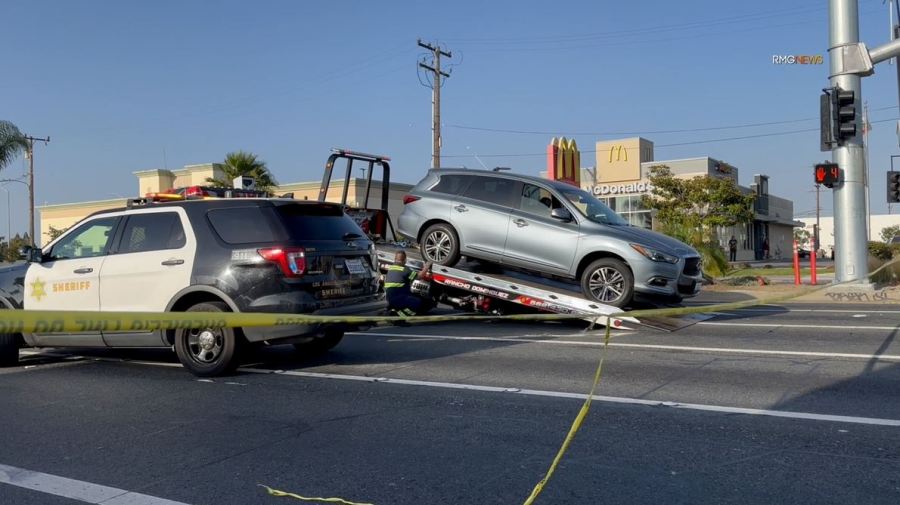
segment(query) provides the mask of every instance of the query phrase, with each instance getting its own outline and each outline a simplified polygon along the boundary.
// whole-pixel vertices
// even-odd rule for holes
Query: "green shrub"
[[[893,255],[893,251],[890,245],[886,244],[882,242],[868,242],[868,248],[869,254],[876,258],[880,260],[886,261],[891,259]]]

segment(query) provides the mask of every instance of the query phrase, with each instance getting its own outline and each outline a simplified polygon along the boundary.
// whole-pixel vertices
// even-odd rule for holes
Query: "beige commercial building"
[[[649,180],[650,168],[655,165],[666,165],[676,177],[689,178],[702,176],[725,177],[738,183],[738,168],[710,157],[701,157],[671,160],[655,160],[653,141],[638,137],[596,142],[596,163],[593,169],[583,169],[581,179],[582,187],[588,190],[635,226],[653,228],[653,212],[642,205],[642,196],[652,192],[652,185]],[[754,221],[743,226],[719,229],[718,234],[720,244],[725,250],[732,234],[738,242],[737,261],[764,259],[767,245],[769,258],[788,258],[791,253],[794,228],[803,224],[793,220],[793,201],[769,194],[768,176],[755,174],[753,185],[740,188],[746,193],[756,194]]]
[[[900,226],[900,215],[896,214],[881,214],[879,215],[871,215],[871,223],[868,240],[875,242],[879,242],[883,241],[881,236],[883,229],[894,226]],[[819,241],[821,242],[818,248],[829,255],[835,244],[834,229],[834,218],[830,216],[819,218]],[[797,219],[802,222],[806,231],[813,237],[815,232],[816,217],[802,217]]]
[[[173,188],[208,185],[207,178],[221,178],[223,174],[220,165],[215,163],[188,165],[181,169],[175,170],[154,169],[134,172],[137,179],[137,188],[136,197]],[[40,231],[39,244],[49,243],[51,227],[58,230],[66,229],[93,212],[124,207],[128,199],[119,198],[105,200],[38,206],[40,217]],[[273,192],[278,195],[292,193],[294,199],[305,200],[317,200],[321,185],[320,181],[281,184]],[[410,184],[391,183],[388,212],[395,227],[397,217],[402,209],[402,196],[412,188]],[[366,179],[351,178],[348,190],[347,203],[353,207],[363,207]],[[327,201],[340,202],[344,179],[332,179],[326,197]],[[373,180],[369,200],[369,207],[378,207],[382,188],[381,182]]]

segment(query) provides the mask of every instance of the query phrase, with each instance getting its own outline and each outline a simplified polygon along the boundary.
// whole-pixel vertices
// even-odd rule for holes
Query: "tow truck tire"
[[[330,329],[325,332],[324,336],[317,337],[308,342],[293,345],[297,352],[305,356],[317,356],[323,354],[338,345],[344,336],[344,331]]]
[[[581,286],[584,296],[590,300],[620,308],[624,307],[632,301],[634,290],[634,281],[632,272],[626,264],[620,260],[613,258],[601,258],[589,264],[582,274],[581,279]]]
[[[13,366],[18,364],[19,353],[17,335],[6,333],[0,333],[0,367]]]
[[[445,223],[438,223],[427,228],[423,234],[420,243],[420,252],[424,259],[431,262],[436,265],[448,266],[451,267],[458,263],[460,256],[459,238],[453,227]]]
[[[175,350],[179,360],[186,369],[196,376],[203,377],[210,377],[223,375],[233,372],[239,364],[239,352],[240,337],[237,330],[233,328],[202,328],[178,330],[175,336]],[[189,307],[186,312],[229,312],[228,306],[222,302],[202,302]]]

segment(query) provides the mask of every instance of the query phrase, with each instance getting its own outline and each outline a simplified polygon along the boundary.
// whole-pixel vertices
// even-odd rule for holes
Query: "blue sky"
[[[226,152],[242,148],[261,155],[280,182],[318,180],[330,146],[390,154],[396,180],[416,183],[428,167],[430,158],[430,90],[420,85],[415,64],[423,55],[416,38],[439,42],[453,52],[452,75],[443,88],[444,165],[473,167],[503,165],[534,174],[543,168],[543,156],[492,156],[543,153],[551,135],[479,131],[463,127],[571,133],[585,151],[612,132],[678,130],[800,120],[784,124],[694,132],[642,134],[656,143],[657,160],[711,155],[737,166],[745,186],[756,172],[771,175],[770,192],[794,199],[797,214],[815,209],[811,165],[829,155],[818,150],[818,131],[748,139],[673,146],[666,145],[818,128],[818,91],[827,84],[827,1],[821,0],[726,2],[707,0],[620,2],[435,2],[166,1],[5,2],[1,24],[6,51],[0,82],[0,119],[11,120],[32,136],[51,136],[51,144],[36,147],[36,200],[39,205],[132,196],[138,187],[132,171],[222,160]],[[898,148],[894,121],[874,123],[870,141],[873,213],[886,213],[884,171]],[[898,118],[895,68],[881,64],[862,88],[874,122]],[[888,9],[880,0],[860,0],[861,38],[872,47],[888,40]],[[13,232],[27,229],[27,199],[24,185],[10,184]],[[822,54],[825,65],[772,65],[772,54]],[[25,171],[25,160],[17,160],[0,177],[17,177]],[[822,200],[825,215],[831,214],[831,192],[825,189]]]

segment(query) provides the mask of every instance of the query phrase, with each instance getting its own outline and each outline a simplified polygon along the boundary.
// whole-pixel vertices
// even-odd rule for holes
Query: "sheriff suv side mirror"
[[[20,254],[26,261],[34,263],[41,263],[43,258],[42,249],[30,246],[25,246],[20,249]]]

